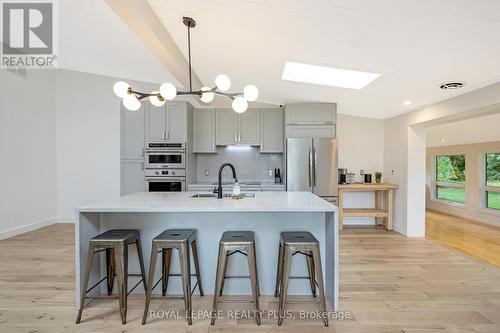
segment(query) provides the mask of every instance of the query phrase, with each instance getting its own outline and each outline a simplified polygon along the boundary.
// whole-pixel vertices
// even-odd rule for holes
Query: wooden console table
[[[388,231],[393,229],[393,191],[398,188],[399,185],[387,183],[354,183],[352,184],[343,184],[339,185],[338,202],[339,229],[343,230],[343,217],[374,217],[376,225],[382,225],[385,217],[385,226]],[[343,208],[343,196],[346,191],[353,192],[375,191],[375,208]],[[385,201],[384,198],[384,192],[385,194]]]

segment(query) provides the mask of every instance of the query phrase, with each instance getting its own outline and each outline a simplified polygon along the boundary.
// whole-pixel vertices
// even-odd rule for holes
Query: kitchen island
[[[140,192],[77,208],[76,246],[76,304],[79,305],[80,285],[83,275],[89,240],[100,233],[113,228],[131,228],[140,230],[145,264],[147,273],[149,267],[151,240],[164,230],[174,228],[191,228],[196,229],[202,281],[207,296],[213,293],[219,239],[224,231],[233,230],[249,230],[255,233],[260,290],[262,295],[273,295],[275,286],[279,238],[282,231],[309,231],[319,240],[327,300],[336,312],[338,308],[338,255],[339,251],[337,207],[309,192],[256,192],[255,196],[237,200],[226,198],[222,199],[193,197],[195,192]],[[250,284],[248,279],[228,279],[223,293],[235,295],[250,294]],[[241,256],[232,256],[228,263],[227,275],[246,275],[248,271],[246,258]],[[289,294],[310,294],[310,287],[307,279],[290,280]],[[105,273],[104,261],[95,255],[89,286],[94,285]],[[292,264],[292,276],[307,276],[306,259],[295,257]],[[135,250],[131,247],[129,253],[129,273],[140,272]],[[182,290],[180,279],[171,278],[168,293],[181,294]],[[179,265],[176,253],[172,257],[172,273],[178,272]],[[160,278],[161,269],[156,269],[155,282]],[[129,278],[129,286],[133,286],[137,282],[135,278]],[[133,293],[144,293],[141,285]],[[101,293],[106,289],[103,282]]]

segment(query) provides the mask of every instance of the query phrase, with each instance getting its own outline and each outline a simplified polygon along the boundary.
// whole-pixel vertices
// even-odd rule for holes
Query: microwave
[[[178,151],[170,150],[166,151],[160,150],[145,150],[145,169],[162,169],[169,168],[181,169],[185,168],[185,151]]]

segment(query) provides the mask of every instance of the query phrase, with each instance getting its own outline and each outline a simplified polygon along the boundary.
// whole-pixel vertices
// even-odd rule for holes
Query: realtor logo
[[[54,5],[52,1],[27,2],[5,1],[2,4],[2,67],[49,68],[54,66],[55,57],[54,52]]]

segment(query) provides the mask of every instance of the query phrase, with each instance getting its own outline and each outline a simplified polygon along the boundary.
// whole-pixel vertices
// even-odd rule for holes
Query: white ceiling
[[[488,142],[500,141],[500,113],[491,115],[464,120],[436,126],[427,129],[426,138],[427,147],[446,146],[453,145]]]
[[[234,89],[239,90],[247,83],[253,83],[259,87],[261,101],[278,104],[307,101],[337,102],[342,113],[383,119],[481,87],[500,80],[500,0],[360,0],[272,1],[250,0],[147,0],[186,57],[186,29],[182,22],[182,16],[192,16],[197,22],[197,26],[192,32],[192,56],[194,69],[204,84],[211,85],[216,75],[223,72],[231,77]],[[286,60],[318,65],[380,73],[381,77],[360,91],[287,82],[280,79]],[[466,87],[458,91],[443,91],[438,88],[439,83],[448,80],[461,80],[466,82]],[[411,106],[402,106],[404,100],[414,101]]]
[[[66,0],[57,2],[59,24],[58,28],[59,48],[58,52],[59,68],[110,76],[133,80],[155,83],[161,83],[168,81],[178,84],[166,68],[155,58],[134,33],[130,31],[127,27],[103,0],[72,1]]]

